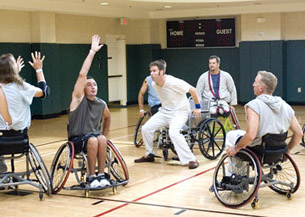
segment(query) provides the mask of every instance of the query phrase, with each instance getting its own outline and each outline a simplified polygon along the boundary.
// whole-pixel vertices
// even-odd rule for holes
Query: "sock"
[[[98,177],[105,177],[105,174],[103,173],[98,173]]]

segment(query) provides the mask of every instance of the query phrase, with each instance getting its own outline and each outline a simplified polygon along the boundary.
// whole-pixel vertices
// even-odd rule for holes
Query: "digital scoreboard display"
[[[195,20],[173,21],[167,21],[167,48],[192,47],[216,47],[235,46],[235,18],[228,18],[226,19],[215,19]]]

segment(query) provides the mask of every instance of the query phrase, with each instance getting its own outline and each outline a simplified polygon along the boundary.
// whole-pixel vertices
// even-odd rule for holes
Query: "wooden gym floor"
[[[211,185],[214,168],[219,159],[212,161],[208,160],[201,155],[198,146],[194,148],[194,152],[200,165],[196,170],[189,170],[187,166],[182,166],[176,161],[165,161],[158,158],[155,163],[134,164],[133,160],[145,154],[144,147],[136,148],[133,144],[133,135],[138,116],[138,106],[131,106],[127,108],[110,108],[112,120],[109,138],[118,146],[127,164],[130,176],[130,181],[128,185],[119,187],[116,195],[112,194],[112,189],[90,192],[89,198],[84,198],[84,191],[74,191],[62,190],[58,195],[44,196],[43,202],[38,199],[38,190],[25,185],[20,187],[20,194],[15,196],[14,191],[0,191],[0,216],[103,216],[120,217],[130,216],[134,217],[141,216],[179,216],[183,217],[210,216],[303,216],[305,209],[305,188],[302,182],[297,193],[293,195],[293,200],[287,200],[285,196],[280,195],[267,188],[259,189],[259,208],[254,210],[249,204],[239,209],[229,209],[220,204],[214,195],[207,190]],[[67,114],[56,118],[44,120],[33,120],[29,133],[31,142],[37,147],[49,170],[52,160],[59,146],[66,141],[66,132]],[[299,146],[292,151],[292,155],[298,166],[303,180],[305,169],[305,148]],[[295,106],[296,115],[301,125],[305,124],[305,109],[301,106]],[[237,106],[236,110],[243,129],[246,127],[243,106]],[[16,161],[16,168],[22,168],[24,164],[24,159]],[[70,175],[67,185],[75,182],[74,176]]]

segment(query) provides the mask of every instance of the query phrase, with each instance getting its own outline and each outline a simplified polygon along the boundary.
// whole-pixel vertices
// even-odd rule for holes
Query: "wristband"
[[[198,109],[202,108],[201,107],[201,105],[199,104],[195,104],[195,108]]]
[[[140,109],[139,112],[146,112],[142,109]]]
[[[42,72],[43,72],[42,68],[36,70],[37,73]]]
[[[91,49],[90,50],[89,52],[95,54],[96,52]]]

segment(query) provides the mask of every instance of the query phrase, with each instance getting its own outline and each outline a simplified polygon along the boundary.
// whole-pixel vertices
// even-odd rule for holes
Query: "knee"
[[[98,144],[98,141],[96,137],[90,137],[87,142],[87,148],[97,148]]]
[[[106,146],[107,142],[107,138],[103,135],[99,135],[97,138],[99,147],[101,145],[102,146]]]
[[[150,132],[150,130],[148,126],[147,125],[143,125],[141,129],[142,133],[146,134]]]

